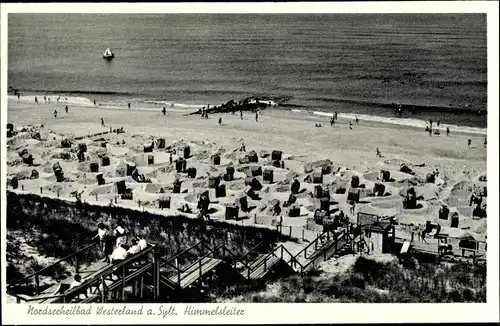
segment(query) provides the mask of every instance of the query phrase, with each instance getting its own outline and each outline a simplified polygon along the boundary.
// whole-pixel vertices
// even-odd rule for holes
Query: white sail
[[[107,48],[104,53],[104,56],[111,56],[112,54],[111,50],[108,48]]]

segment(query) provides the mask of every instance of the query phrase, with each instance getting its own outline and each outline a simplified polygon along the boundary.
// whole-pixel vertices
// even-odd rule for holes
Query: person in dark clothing
[[[218,121],[219,125],[223,124],[222,123],[222,117],[220,117]]]
[[[355,123],[358,124],[359,124],[359,120],[357,116],[355,118]]]
[[[54,110],[54,114],[53,112],[55,118],[57,118],[57,114],[58,114],[57,110]]]
[[[163,115],[166,115],[166,109],[164,106],[162,111]]]
[[[35,103],[38,104],[38,100],[36,95],[35,98]]]
[[[256,122],[258,122],[258,112],[257,110],[255,116]]]
[[[450,132],[450,130],[447,126],[446,131],[446,135],[449,136]]]
[[[243,120],[243,112],[240,108],[240,119]]]
[[[68,107],[66,104],[65,108],[65,112],[68,113]]]
[[[105,124],[103,118],[101,118],[101,123],[104,128]]]
[[[352,122],[349,122],[349,129],[352,130]]]
[[[468,146],[470,149],[471,143],[471,139],[468,139]]]
[[[131,106],[131,103],[128,103],[128,107],[130,110]]]

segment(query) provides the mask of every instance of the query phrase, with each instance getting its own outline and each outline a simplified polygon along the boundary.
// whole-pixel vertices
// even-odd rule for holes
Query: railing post
[[[121,300],[124,301],[125,299],[125,280],[126,276],[125,267],[127,266],[123,265],[122,268],[122,283],[121,296]]]
[[[157,247],[154,247],[154,251],[153,253],[156,258],[155,259],[157,263],[154,265],[153,266],[154,269],[157,276],[156,278],[156,282],[155,287],[156,297],[159,298],[160,294],[160,281],[161,277],[160,270],[160,261],[158,257]],[[142,282],[143,277],[141,277],[141,282]],[[142,290],[141,291],[141,297],[142,295]],[[141,284],[141,288],[142,288],[142,284]]]
[[[266,271],[267,267],[267,259],[268,255],[266,255],[264,261],[264,271]]]
[[[202,269],[202,260],[199,260],[199,277],[201,283]]]
[[[79,263],[78,254],[75,254],[75,273],[79,273]]]
[[[143,292],[144,282],[144,278],[145,277],[141,276],[140,283],[140,288],[139,292],[140,290],[139,294],[141,299],[143,298]]]
[[[289,228],[290,228],[289,231],[289,236],[291,239],[292,235],[292,225],[290,225]]]
[[[105,294],[106,290],[106,287],[105,280],[104,276],[101,276],[101,287],[102,285],[101,294],[101,299],[102,303],[105,303],[106,293]]]
[[[180,288],[181,284],[181,271],[177,266],[177,274],[178,278],[177,276],[178,281],[178,285]],[[176,261],[177,263],[177,258]]]
[[[35,276],[35,286],[36,294],[38,295],[40,293],[39,288],[39,276],[37,273]]]
[[[305,230],[306,229],[302,228],[302,241],[304,241],[305,237]]]

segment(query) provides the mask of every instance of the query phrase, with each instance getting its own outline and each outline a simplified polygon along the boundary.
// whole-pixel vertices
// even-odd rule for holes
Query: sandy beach
[[[147,111],[123,108],[107,109],[84,105],[70,104],[68,113],[64,112],[64,103],[45,104],[39,95],[39,104],[35,104],[32,97],[8,98],[8,121],[16,127],[44,125],[48,140],[42,143],[19,134],[8,142],[8,179],[25,171],[30,171],[34,168],[11,162],[20,159],[17,152],[24,147],[33,155],[36,164],[40,164],[45,169],[37,180],[23,179],[18,183],[27,191],[39,192],[39,187],[47,187],[48,192],[59,190],[61,196],[69,196],[73,190],[85,191],[82,198],[103,194],[102,200],[113,199],[109,190],[96,190],[103,187],[110,188],[109,182],[125,179],[129,182],[135,183],[130,177],[124,178],[111,171],[123,161],[135,161],[139,172],[152,179],[154,183],[138,190],[134,197],[154,207],[160,185],[171,185],[176,178],[175,171],[160,169],[170,165],[168,154],[154,149],[155,165],[148,166],[147,153],[143,153],[143,145],[159,138],[164,138],[167,145],[190,145],[193,157],[187,164],[198,169],[197,180],[184,182],[182,198],[172,199],[173,205],[185,203],[196,204],[196,194],[200,192],[207,175],[216,175],[229,164],[237,164],[240,146],[244,143],[247,151],[255,150],[258,154],[275,150],[282,150],[285,168],[274,168],[275,182],[269,186],[265,197],[251,215],[272,223],[270,203],[274,198],[285,202],[290,193],[276,188],[289,183],[295,175],[309,192],[314,192],[314,184],[306,182],[305,163],[330,159],[333,173],[324,177],[323,186],[331,191],[341,210],[354,220],[345,197],[334,193],[334,188],[340,184],[348,187],[352,175],[358,175],[368,191],[372,189],[381,170],[389,170],[395,181],[387,185],[390,197],[371,197],[368,201],[356,205],[356,211],[384,215],[393,215],[403,224],[423,225],[428,220],[437,223],[439,210],[443,202],[460,213],[460,227],[447,231],[458,237],[468,231],[483,240],[486,233],[486,219],[473,218],[468,203],[470,195],[466,188],[486,186],[485,182],[479,182],[479,177],[486,174],[486,152],[483,135],[451,133],[430,136],[423,130],[410,127],[361,120],[349,130],[349,121],[341,118],[335,126],[330,127],[328,118],[275,109],[263,110],[257,123],[254,114],[244,112],[244,116],[227,114],[213,115],[208,119],[202,119],[197,115],[185,115],[194,110],[169,108],[165,117],[161,112],[161,107]],[[59,147],[62,139],[110,131],[110,127],[114,129],[123,127],[125,134],[106,134],[101,137],[108,143],[105,150],[88,138],[74,143],[85,142],[89,145],[90,160],[98,162],[97,151],[107,151],[111,159],[111,167],[102,167],[107,185],[96,187],[95,177],[87,174],[89,162],[80,163],[75,159],[67,161],[56,158],[50,148]],[[423,196],[423,209],[412,211],[403,209],[401,196],[409,179],[418,179],[416,184],[417,196]],[[300,219],[285,217],[284,224],[303,226],[314,216],[314,199],[302,198]],[[220,202],[214,218],[224,218],[223,206],[244,190],[243,180],[247,177],[240,171],[241,175],[241,180],[229,186],[227,199]],[[71,176],[76,182],[56,183],[51,166],[59,161],[66,176]],[[210,155],[217,152],[222,153],[220,171],[210,166]],[[439,173],[434,184],[425,183],[425,176],[437,169]],[[416,175],[398,172],[402,162],[411,167]],[[259,164],[268,169],[270,157],[259,159]],[[449,229],[449,220],[441,220],[444,230]],[[376,156],[376,147],[381,151],[382,158]],[[59,111],[56,119],[53,114],[55,107]],[[218,117],[222,117],[222,125],[218,124]],[[469,149],[467,139],[473,141]],[[252,218],[244,222],[252,224]],[[104,118],[105,126],[100,125]]]

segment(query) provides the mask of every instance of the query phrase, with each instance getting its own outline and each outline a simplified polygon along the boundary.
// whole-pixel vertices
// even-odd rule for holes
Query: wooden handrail
[[[301,250],[295,255],[295,258],[298,257],[310,247],[319,241],[319,239],[323,237],[329,231],[326,231],[321,234],[312,241],[305,247]]]
[[[27,302],[58,298],[65,298],[70,295],[82,290],[84,288],[91,286],[91,285],[100,281],[101,277],[105,277],[111,274],[118,268],[135,261],[139,258],[150,253],[154,249],[155,245],[149,245],[149,247],[136,254],[115,265],[111,264],[109,265],[99,273],[93,276],[91,280],[85,280],[82,284],[77,287],[73,288],[66,292],[62,294],[45,296],[41,297],[27,298],[16,294],[10,293],[9,294],[19,299]]]
[[[181,273],[187,271],[187,270],[203,260],[204,258],[208,257],[208,256],[224,246],[225,245],[221,245],[213,249],[212,249],[207,253],[202,256],[196,261],[187,267],[183,269],[180,270]]]
[[[179,253],[172,257],[168,258],[163,258],[159,257],[160,261],[168,263],[170,263],[181,256],[185,254],[194,248],[200,245],[200,244],[203,245],[203,241],[200,241],[188,248]]]
[[[301,269],[301,273],[302,272],[304,268],[302,264],[296,259],[294,255],[290,253],[290,252],[283,244],[279,247],[281,247],[281,250],[287,252],[290,257],[290,259],[289,261],[283,260],[288,263],[289,263],[293,261],[294,263],[299,265]],[[282,259],[284,258],[282,257],[281,257]]]
[[[265,242],[262,241],[253,247],[243,255],[236,260],[236,262],[240,262],[246,265],[248,269],[248,259],[246,258],[252,253]],[[243,259],[246,259],[247,261],[245,262],[243,262]]]
[[[24,282],[29,279],[41,273],[42,272],[47,270],[62,262],[67,260],[72,257],[82,252],[87,250],[92,247],[98,244],[99,244],[99,242],[95,242],[73,253],[62,258],[54,263],[39,270],[31,274],[13,282],[7,287],[9,288]]]

